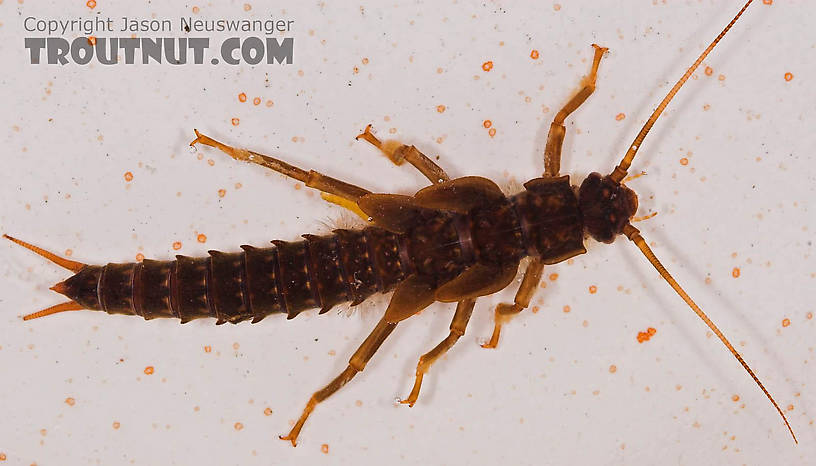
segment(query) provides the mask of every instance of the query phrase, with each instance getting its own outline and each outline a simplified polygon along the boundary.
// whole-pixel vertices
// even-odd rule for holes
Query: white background
[[[813,348],[816,268],[813,257],[814,207],[814,7],[808,2],[756,2],[707,61],[713,75],[698,70],[647,139],[632,169],[649,173],[629,185],[640,194],[640,216],[656,210],[659,216],[637,225],[670,270],[738,347],[787,412],[801,443],[795,446],[779,417],[737,362],[626,241],[607,246],[588,241],[588,254],[545,270],[559,276],[534,298],[538,313],[527,311],[506,327],[498,350],[483,350],[475,344],[492,329],[492,307],[513,291],[480,300],[465,338],[427,375],[418,404],[410,409],[392,402],[410,391],[416,359],[445,336],[453,308],[441,304],[400,325],[364,372],[312,414],[295,449],[276,438],[296,419],[309,395],[337,374],[382,313],[383,299],[354,312],[304,313],[292,322],[276,315],[256,325],[214,326],[211,319],[187,324],[78,311],[24,323],[20,316],[62,301],[47,288],[70,274],[7,242],[0,245],[0,446],[9,464],[671,464],[805,464],[814,453]],[[271,239],[295,240],[301,232],[326,233],[344,213],[291,180],[230,159],[211,149],[187,150],[193,129],[377,191],[411,193],[426,182],[409,168],[393,166],[369,146],[352,138],[370,121],[381,136],[394,136],[436,156],[451,176],[482,175],[508,186],[540,175],[548,123],[590,67],[593,41],[612,49],[601,64],[597,91],[569,120],[562,168],[576,183],[591,171],[609,172],[660,98],[739,8],[738,2],[553,2],[366,2],[345,6],[298,2],[201,4],[198,18],[294,18],[294,66],[30,65],[23,44],[22,18],[169,17],[192,15],[192,4],[99,1],[92,11],[82,2],[1,2],[0,6],[2,181],[0,185],[0,230],[88,263],[131,262],[138,253],[165,261],[175,254],[204,255],[209,248],[235,252],[240,244],[265,245]],[[658,333],[641,345],[635,337],[650,326]],[[498,132],[491,138],[481,123],[489,118]]]

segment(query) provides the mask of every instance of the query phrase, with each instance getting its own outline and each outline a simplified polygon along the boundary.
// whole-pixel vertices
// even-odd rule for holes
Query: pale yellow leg
[[[370,216],[361,210],[356,202],[353,202],[349,200],[336,195],[321,192],[321,198],[328,202],[342,207],[348,210],[361,218],[366,221],[370,221]]]
[[[400,404],[408,404],[411,408],[417,400],[424,375],[435,361],[447,352],[465,332],[469,320],[471,316],[475,303],[475,299],[468,299],[459,302],[451,324],[449,336],[446,338],[430,351],[420,357],[416,371],[416,377],[414,385],[407,399],[400,400]]]
[[[494,348],[497,346],[502,325],[507,322],[514,316],[529,306],[531,300],[537,288],[541,278],[544,264],[540,259],[532,259],[527,268],[521,284],[515,296],[513,305],[504,303],[498,305],[495,310],[495,323],[493,332],[490,339],[487,343],[480,345],[484,348]]]

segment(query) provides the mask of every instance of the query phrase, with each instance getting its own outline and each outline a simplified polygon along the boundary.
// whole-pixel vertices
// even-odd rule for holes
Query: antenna
[[[624,157],[620,163],[609,176],[614,182],[618,184],[626,177],[628,169],[641,146],[643,141],[657,120],[678,91],[707,56],[737,21],[753,0],[748,0],[737,14],[715,39],[707,47],[687,70],[664,98],[641,129],[639,133],[629,147]]]
[[[646,242],[640,234],[639,230],[627,223],[623,230],[623,234],[627,236],[641,251],[658,272],[669,284],[675,291],[720,340],[734,356],[748,373],[774,406],[786,425],[795,442],[799,443],[784,413],[756,375],[739,353],[719,329],[689,296],[659,261]]]

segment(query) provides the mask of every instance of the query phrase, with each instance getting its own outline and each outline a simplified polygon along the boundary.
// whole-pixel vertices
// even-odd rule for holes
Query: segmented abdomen
[[[378,228],[370,227],[360,230],[336,230],[328,236],[304,235],[304,240],[296,242],[273,241],[275,247],[265,248],[242,246],[243,251],[237,253],[209,252],[209,257],[193,258],[179,255],[175,261],[145,260],[139,263],[88,266],[64,282],[67,295],[89,309],[103,310],[109,313],[139,315],[148,320],[159,317],[176,317],[184,323],[197,318],[214,317],[219,325],[226,322],[237,323],[251,318],[254,323],[273,313],[286,313],[289,319],[306,309],[320,308],[322,314],[338,303],[351,301],[354,306],[374,293],[389,291],[406,276],[410,267],[401,251],[400,236]]]

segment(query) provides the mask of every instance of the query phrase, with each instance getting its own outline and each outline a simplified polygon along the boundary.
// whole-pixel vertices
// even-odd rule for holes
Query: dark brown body
[[[139,315],[148,320],[159,317],[175,317],[185,323],[197,318],[214,317],[219,325],[226,322],[235,323],[250,319],[254,323],[273,313],[285,313],[290,319],[306,309],[320,308],[322,313],[343,302],[358,304],[376,292],[386,293],[411,274],[429,278],[437,286],[454,278],[475,263],[500,266],[519,262],[525,255],[540,257],[545,264],[556,263],[583,252],[583,224],[577,198],[567,176],[553,178],[540,178],[529,181],[521,193],[481,204],[464,214],[424,208],[405,233],[394,233],[378,227],[369,227],[359,230],[336,230],[328,236],[303,235],[305,239],[297,242],[273,241],[274,247],[264,248],[242,246],[243,252],[229,253],[210,251],[209,257],[197,258],[179,256],[173,261],[145,260],[139,263],[87,266],[58,286],[61,292],[86,308],[116,314]]]

